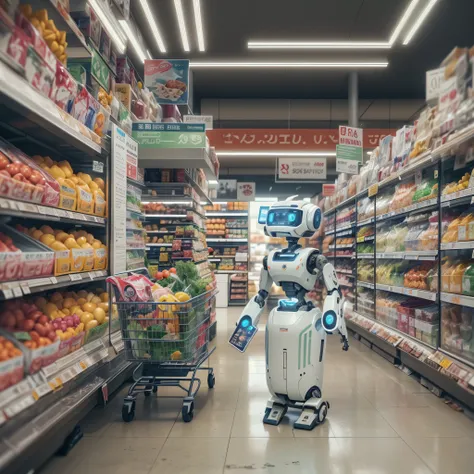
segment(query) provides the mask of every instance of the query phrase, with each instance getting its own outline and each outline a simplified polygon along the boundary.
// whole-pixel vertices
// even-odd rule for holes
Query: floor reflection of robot
[[[278,425],[289,407],[301,409],[301,414],[293,427],[310,430],[325,420],[330,404],[322,399],[323,370],[326,334],[340,333],[344,351],[348,350],[347,332],[342,311],[342,297],[334,267],[314,248],[302,248],[297,242],[302,237],[310,237],[320,226],[322,216],[320,208],[310,203],[289,200],[260,208],[259,223],[265,224],[265,234],[274,237],[285,237],[289,246],[281,250],[272,250],[263,261],[263,268],[260,279],[260,291],[246,306],[229,343],[243,353],[257,331],[258,322],[273,282],[282,288],[289,299],[279,300],[277,308],[272,310],[268,319],[265,342],[267,385],[272,395],[267,404],[263,423]],[[305,294],[312,289],[319,278],[324,281],[328,294],[325,300],[322,312],[309,301],[305,301]]]

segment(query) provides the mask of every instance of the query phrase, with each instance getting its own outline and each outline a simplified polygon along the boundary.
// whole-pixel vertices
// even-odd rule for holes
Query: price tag
[[[4,289],[3,291],[2,289],[3,296],[5,300],[10,299],[12,299],[14,297],[13,292],[11,289]]]
[[[66,214],[69,219],[74,219],[76,218],[75,213],[68,211],[66,211]]]
[[[32,294],[31,293],[31,291],[29,287],[28,282],[22,282],[24,283],[20,283],[21,289],[24,295]]]
[[[461,300],[459,296],[451,296],[451,301],[453,304],[457,304],[459,305],[461,304]]]
[[[101,162],[94,160],[93,159],[92,167],[93,171],[97,173],[103,173],[104,169],[104,164]]]
[[[10,207],[8,201],[4,200],[6,199],[1,199],[0,202],[0,207],[3,209],[9,209]]]
[[[42,206],[38,206],[38,210],[40,214],[45,215],[47,214],[47,210],[46,208]]]
[[[82,280],[82,276],[79,274],[70,274],[69,277],[71,281],[80,281]]]
[[[92,280],[94,279],[94,275],[93,272],[88,272],[89,279]]]
[[[52,389],[49,383],[44,383],[36,388],[33,392],[32,394],[33,398],[37,401],[39,399],[52,391]]]
[[[10,418],[14,417],[14,416],[27,408],[35,403],[35,400],[32,395],[27,395],[29,396],[24,397],[21,399],[12,403],[9,407],[4,410],[5,414]]]
[[[47,366],[42,369],[42,372],[45,378],[48,379],[55,373],[58,371],[58,367],[56,363],[53,363]]]
[[[9,204],[11,209],[14,210],[18,210],[17,202],[13,201],[12,202],[11,200]]]
[[[18,286],[17,286],[13,288],[13,295],[18,298],[23,296],[23,294],[21,288]]]
[[[18,209],[21,211],[25,212],[27,209],[25,204],[21,202],[18,202],[17,205]]]
[[[56,277],[50,277],[50,280],[51,284],[55,284],[54,285],[58,283],[58,281]]]
[[[439,365],[445,369],[447,369],[451,366],[453,362],[450,360],[446,358],[445,358],[440,361]]]

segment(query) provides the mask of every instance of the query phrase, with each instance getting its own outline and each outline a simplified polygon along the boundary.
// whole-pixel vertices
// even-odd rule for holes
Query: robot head
[[[265,231],[269,236],[278,237],[294,238],[298,239],[302,237],[311,237],[320,226],[322,218],[322,214],[319,207],[304,201],[285,201],[274,203],[271,207],[263,206],[260,209],[258,222],[265,225]]]

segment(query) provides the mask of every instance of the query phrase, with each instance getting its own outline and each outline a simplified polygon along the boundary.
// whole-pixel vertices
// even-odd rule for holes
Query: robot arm
[[[260,289],[257,295],[250,300],[245,307],[233,333],[229,341],[230,344],[240,351],[244,352],[257,331],[257,326],[267,298],[271,288],[273,281],[267,269],[267,257],[265,257],[263,261],[264,268],[261,272],[260,281]]]
[[[253,326],[257,326],[262,312],[263,312],[264,307],[273,282],[267,268],[267,257],[265,257],[263,261],[263,268],[261,272],[259,287],[260,289],[257,295],[248,302],[242,313],[239,323],[241,322],[243,318],[251,317],[251,323]]]
[[[347,351],[349,347],[347,336],[347,331],[344,317],[342,309],[343,301],[336,273],[334,267],[324,256],[317,254],[315,264],[315,273],[319,273],[323,280],[327,289],[328,295],[324,302],[323,310],[322,325],[326,332],[330,334],[337,330],[341,336],[344,351]]]

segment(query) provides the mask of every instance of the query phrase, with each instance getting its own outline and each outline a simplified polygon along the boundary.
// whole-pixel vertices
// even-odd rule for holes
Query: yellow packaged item
[[[105,216],[106,208],[106,202],[103,196],[103,193],[99,192],[100,191],[95,191],[94,194],[94,199],[95,203],[94,214],[98,216],[104,217]]]
[[[462,282],[465,270],[467,269],[470,264],[469,262],[462,262],[457,265],[451,273],[450,280],[450,290],[448,290],[452,293],[462,293]]]
[[[101,270],[106,269],[106,263],[107,249],[105,248],[97,248],[99,249],[94,249],[95,256],[94,257],[94,269],[97,270]]]
[[[77,211],[83,213],[92,214],[94,209],[94,200],[92,194],[84,189],[83,187],[79,186],[77,188]]]
[[[470,240],[468,238],[468,227],[470,222],[474,221],[474,214],[470,213],[463,218],[459,224],[458,229],[458,242]]]
[[[66,179],[58,179],[60,186],[60,196],[59,207],[68,210],[76,210],[77,203],[76,196],[76,189],[70,186],[71,183],[66,183],[70,180]]]
[[[71,255],[70,250],[60,250],[55,252],[55,276],[59,275],[66,274],[71,272]]]
[[[455,263],[450,260],[446,260],[446,262],[442,264],[441,269],[441,281],[442,291],[445,292],[449,292],[450,290],[450,280],[451,274],[455,267]]]

